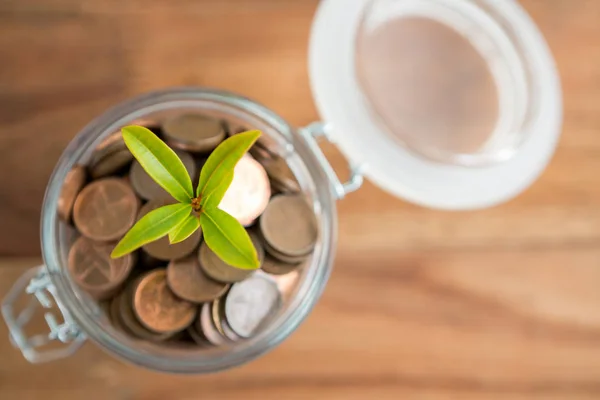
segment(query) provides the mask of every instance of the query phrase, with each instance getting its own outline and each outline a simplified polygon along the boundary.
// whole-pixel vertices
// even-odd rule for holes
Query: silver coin
[[[224,334],[229,340],[234,341],[238,341],[243,339],[243,338],[236,334],[230,327],[225,319],[221,320],[221,325],[224,332]]]
[[[225,338],[219,333],[214,325],[212,318],[211,303],[205,303],[201,308],[198,320],[197,319],[196,327],[212,345],[218,346],[225,345],[227,342]]]
[[[272,279],[259,275],[255,275],[242,282],[233,285],[225,301],[225,314],[229,327],[238,335],[246,338],[252,336],[256,331],[266,320],[270,316],[274,313],[281,303],[281,295],[276,284]]]

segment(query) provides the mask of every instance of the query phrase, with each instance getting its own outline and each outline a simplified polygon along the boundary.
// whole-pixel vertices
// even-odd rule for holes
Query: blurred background
[[[540,179],[522,195],[506,204],[482,211],[454,213],[429,210],[401,201],[366,182],[363,188],[339,203],[339,241],[336,268],[322,300],[303,326],[276,350],[250,365],[210,377],[178,377],[155,374],[124,364],[88,344],[70,359],[40,366],[29,365],[10,344],[6,329],[0,329],[0,399],[239,399],[258,396],[263,399],[600,399],[600,176],[600,2],[593,0],[520,0],[546,38],[558,64],[564,92],[564,130],[557,153]],[[46,183],[63,149],[82,127],[113,104],[151,90],[175,86],[201,85],[231,90],[260,101],[298,127],[319,119],[310,91],[307,67],[308,37],[318,0],[0,0],[0,296],[4,295],[23,270],[40,263],[39,220]],[[345,160],[333,146],[324,146],[326,155],[343,176]]]

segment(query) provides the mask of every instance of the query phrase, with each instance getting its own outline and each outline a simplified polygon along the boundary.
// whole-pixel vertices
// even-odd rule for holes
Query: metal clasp
[[[9,330],[12,344],[19,349],[27,360],[33,363],[39,363],[51,361],[67,357],[71,355],[82,345],[86,338],[75,323],[67,309],[57,299],[56,292],[44,265],[30,269],[21,276],[13,286],[3,301],[1,311]],[[25,334],[24,328],[31,320],[35,311],[40,305],[45,309],[51,309],[55,304],[65,322],[59,323],[55,315],[49,311],[44,313],[44,318],[50,330],[49,334],[40,334],[29,337]],[[15,304],[18,298],[24,294],[30,297],[28,305],[17,314],[15,308]],[[67,345],[52,349],[40,349],[57,340]]]
[[[305,127],[298,130],[317,159],[320,165],[323,169],[330,183],[332,191],[337,200],[341,200],[348,194],[357,190],[362,186],[363,178],[360,165],[354,165],[349,162],[350,176],[347,182],[342,183],[318,145],[318,140],[326,140],[331,143],[334,143],[329,134],[327,125],[321,122],[315,122]]]

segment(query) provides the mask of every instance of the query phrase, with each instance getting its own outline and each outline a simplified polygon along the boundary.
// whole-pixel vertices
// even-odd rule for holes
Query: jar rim
[[[553,156],[561,133],[563,108],[561,87],[557,69],[548,45],[537,27],[526,12],[516,1],[462,0],[395,1],[391,0],[327,0],[320,3],[312,28],[309,49],[309,75],[316,106],[326,123],[331,126],[330,134],[344,155],[354,164],[360,166],[363,174],[374,184],[399,198],[426,207],[447,210],[474,210],[498,205],[519,195],[539,177]],[[517,114],[525,113],[523,118],[517,118],[521,140],[515,140],[516,151],[502,151],[488,164],[478,155],[458,153],[450,163],[439,163],[440,157],[426,157],[423,151],[417,152],[413,147],[402,145],[385,130],[377,112],[373,112],[372,104],[359,80],[357,69],[357,40],[366,13],[374,3],[379,1],[400,7],[410,3],[418,8],[435,5],[441,9],[460,7],[464,21],[470,21],[480,34],[489,34],[489,39],[504,43],[497,48],[505,49],[507,40],[515,51],[498,53],[503,54],[519,55],[517,62],[507,63],[506,69],[519,78],[514,80],[521,82],[523,73],[527,75],[526,87],[528,94],[527,102]],[[332,23],[340,20],[345,22],[331,29]],[[482,20],[494,20],[495,24],[480,24]],[[447,23],[448,28],[459,31]],[[428,13],[419,11],[421,17]]]
[[[132,98],[116,105],[93,120],[77,134],[62,154],[49,180],[44,199],[41,222],[41,243],[44,260],[52,282],[57,289],[58,299],[69,311],[72,317],[88,337],[111,353],[134,364],[160,371],[178,373],[197,373],[214,372],[243,364],[269,351],[291,334],[306,317],[321,295],[332,269],[337,237],[337,218],[335,200],[327,184],[327,179],[317,160],[304,141],[288,123],[268,108],[252,100],[227,91],[198,87],[184,87],[156,91]],[[321,238],[315,250],[313,259],[288,306],[260,333],[236,346],[235,351],[225,355],[214,354],[188,355],[175,357],[155,354],[126,345],[105,329],[87,308],[74,290],[60,258],[60,242],[56,233],[58,222],[56,210],[61,187],[67,173],[85,153],[104,137],[127,122],[138,118],[144,113],[177,102],[183,104],[187,101],[213,103],[260,119],[282,135],[292,145],[298,166],[302,165],[312,182],[309,187],[322,216]]]

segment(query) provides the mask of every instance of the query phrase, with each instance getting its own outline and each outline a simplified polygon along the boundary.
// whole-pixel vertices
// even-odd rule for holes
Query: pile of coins
[[[233,180],[219,207],[233,216],[246,228],[259,256],[261,268],[255,271],[238,269],[224,262],[206,245],[199,230],[183,242],[171,245],[166,237],[150,243],[135,252],[118,259],[111,259],[110,254],[115,245],[140,218],[154,209],[175,202],[161,187],[152,180],[127,149],[120,133],[116,132],[103,141],[94,151],[88,164],[75,166],[66,177],[59,200],[58,213],[63,222],[74,226],[78,234],[69,250],[68,267],[72,278],[78,286],[103,305],[109,319],[116,329],[139,340],[169,343],[191,343],[202,346],[219,346],[251,337],[257,333],[280,308],[298,279],[302,268],[310,258],[318,238],[317,220],[311,206],[301,193],[298,183],[284,160],[259,142],[236,164]],[[240,127],[233,131],[227,122],[204,115],[186,113],[147,126],[175,150],[196,184],[202,167],[208,156],[226,137],[246,130]]]

